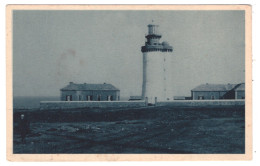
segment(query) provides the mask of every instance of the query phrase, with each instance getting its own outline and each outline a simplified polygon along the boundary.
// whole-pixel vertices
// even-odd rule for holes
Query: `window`
[[[82,99],[82,96],[80,94],[79,96],[79,101],[83,100]]]
[[[66,97],[66,101],[72,101],[72,95],[67,95]]]
[[[204,100],[204,96],[198,96],[198,100]]]
[[[86,100],[88,101],[92,101],[93,100],[93,96],[86,96]]]
[[[113,101],[113,96],[109,95],[108,97],[107,95],[107,101]]]
[[[98,101],[101,101],[101,95],[98,95],[97,98]]]
[[[211,96],[211,100],[214,100],[216,98],[213,96]]]

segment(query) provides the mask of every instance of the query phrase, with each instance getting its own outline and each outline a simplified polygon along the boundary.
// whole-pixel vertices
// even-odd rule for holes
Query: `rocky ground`
[[[128,109],[103,108],[68,110],[48,110],[42,111],[38,110],[34,111],[26,110],[14,110],[14,127],[13,150],[14,153],[89,153],[146,153],[189,154],[236,153],[244,153],[245,143],[245,108],[240,106],[232,107],[187,108],[183,107],[151,107]],[[19,115],[24,112],[30,122],[30,132],[26,138],[26,143],[21,143],[18,127]]]

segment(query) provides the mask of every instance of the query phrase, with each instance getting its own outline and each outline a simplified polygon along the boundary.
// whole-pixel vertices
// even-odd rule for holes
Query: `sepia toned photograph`
[[[88,5],[9,5],[7,9],[7,40],[9,44],[7,53],[8,71],[7,113],[9,118],[7,151],[10,159],[15,161],[46,160],[57,157],[57,160],[82,161],[81,155],[95,155],[92,160],[141,160],[135,156],[142,155],[144,160],[153,160],[157,155],[158,160],[202,160],[210,157],[215,160],[220,159],[247,160],[251,158],[251,58],[251,7],[244,5],[215,6],[211,5],[149,5]],[[195,159],[190,155],[198,155]],[[29,155],[27,159],[22,156]]]

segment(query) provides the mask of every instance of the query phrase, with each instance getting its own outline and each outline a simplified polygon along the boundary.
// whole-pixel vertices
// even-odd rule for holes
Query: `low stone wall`
[[[40,104],[40,108],[41,110],[56,109],[63,109],[82,108],[92,108],[96,107],[100,108],[113,107],[118,107],[118,108],[122,107],[126,107],[130,108],[135,107],[142,107],[146,106],[145,101],[41,101]]]
[[[147,102],[143,100],[139,101],[41,101],[40,104],[40,109],[42,110],[57,109],[64,109],[83,108],[104,108],[108,107],[123,108],[143,107],[147,106]],[[153,105],[158,106],[164,106],[183,107],[196,107],[217,106],[241,106],[245,105],[245,100],[179,100],[177,101],[160,101]]]
[[[240,106],[245,105],[245,100],[181,100],[183,101],[177,100],[179,101],[168,101],[158,102],[154,105],[159,106],[180,106],[187,107],[185,106],[196,107],[215,106],[233,106],[235,105]]]

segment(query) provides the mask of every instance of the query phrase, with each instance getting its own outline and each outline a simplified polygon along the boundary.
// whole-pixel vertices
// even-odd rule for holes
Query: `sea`
[[[60,101],[60,97],[58,96],[48,96],[50,97],[44,96],[45,97],[41,96],[18,96],[20,97],[16,96],[18,97],[13,97],[13,108],[16,109],[36,109],[40,107],[40,101]]]

